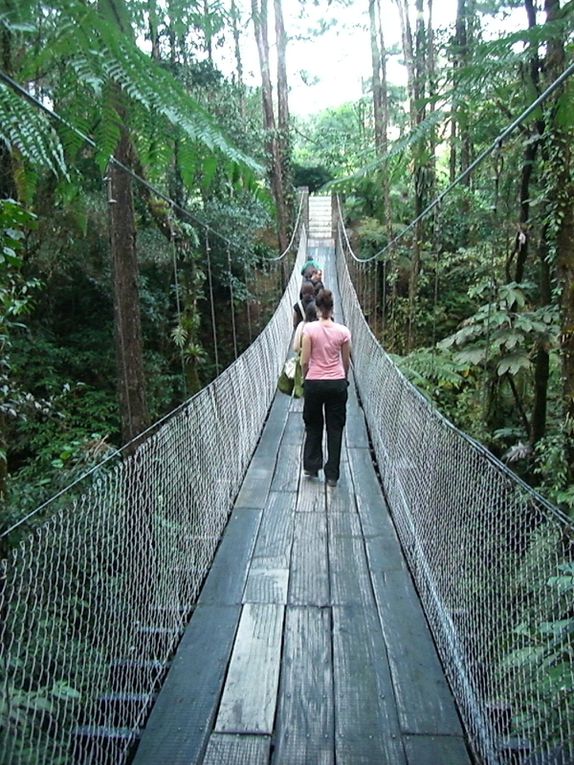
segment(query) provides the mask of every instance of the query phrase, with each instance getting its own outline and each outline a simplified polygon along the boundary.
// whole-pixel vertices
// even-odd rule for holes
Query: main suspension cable
[[[111,155],[107,161],[124,172],[154,195],[167,203],[171,208],[187,218],[192,222],[201,227],[208,233],[215,236],[228,245],[247,254],[250,253],[239,244],[231,241],[225,236],[214,229],[197,215],[181,205],[137,173],[131,168]],[[0,79],[19,95],[49,116],[49,118],[63,125],[73,132],[92,148],[97,151],[101,151],[95,141],[61,115],[43,103],[7,74],[0,68]],[[279,258],[272,258],[267,260],[273,261],[281,258],[287,253],[283,253]],[[293,236],[290,247],[294,238]]]
[[[440,204],[446,195],[473,172],[475,168],[483,162],[493,152],[499,150],[504,140],[518,127],[556,90],[574,73],[574,62],[549,85],[543,93],[539,96],[505,129],[501,132],[493,142],[440,194],[404,229],[383,248],[368,258],[357,258],[349,244],[349,252],[355,260],[365,263],[379,258],[390,249],[410,231],[416,224],[427,216],[436,206]],[[339,205],[339,216],[342,221],[341,213]]]

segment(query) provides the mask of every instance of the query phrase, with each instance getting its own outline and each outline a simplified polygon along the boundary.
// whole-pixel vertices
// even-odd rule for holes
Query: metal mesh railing
[[[366,323],[346,266],[343,237],[337,239],[337,261],[345,322],[352,330],[354,371],[387,499],[410,567],[471,742],[481,762],[496,764],[574,763],[574,529],[566,517],[518,479],[478,443],[456,429],[404,378],[374,337]]]
[[[61,765],[65,763],[123,763],[184,629],[214,555],[266,417],[292,331],[292,309],[300,288],[300,268],[306,248],[306,233],[302,230],[296,264],[286,291],[270,323],[244,354],[212,383],[184,405],[131,455],[95,479],[85,493],[58,511],[11,552],[9,559],[2,562],[0,604],[1,688],[0,762],[4,765]]]

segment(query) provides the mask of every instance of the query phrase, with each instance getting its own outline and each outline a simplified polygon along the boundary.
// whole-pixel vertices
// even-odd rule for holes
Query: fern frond
[[[441,348],[420,348],[405,356],[393,356],[393,359],[404,375],[418,387],[424,390],[431,390],[436,387],[451,388],[456,387],[464,383],[470,365],[462,361],[455,355]]]
[[[39,168],[47,169],[57,175],[67,176],[67,169],[61,142],[46,116],[4,84],[0,82],[0,139],[11,149],[15,148],[19,150],[23,157]]]
[[[156,62],[152,60],[111,23],[99,15],[94,7],[87,6],[78,0],[52,0],[51,6],[55,9],[66,10],[73,22],[60,24],[53,45],[41,54],[45,65],[50,56],[57,58],[63,55],[70,61],[79,77],[99,95],[103,82],[116,83],[131,100],[182,131],[189,138],[203,145],[211,151],[251,172],[261,172],[260,166],[228,141],[221,130],[198,102],[190,96],[176,79]]]

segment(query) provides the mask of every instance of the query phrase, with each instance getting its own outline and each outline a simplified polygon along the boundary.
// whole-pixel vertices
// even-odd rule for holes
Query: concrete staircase
[[[332,221],[331,196],[311,196],[309,199],[309,230],[308,235],[310,239],[332,239]]]

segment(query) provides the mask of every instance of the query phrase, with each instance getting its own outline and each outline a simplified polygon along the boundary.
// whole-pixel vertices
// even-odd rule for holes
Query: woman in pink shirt
[[[342,436],[346,418],[347,387],[351,348],[351,334],[348,328],[332,321],[333,297],[331,290],[322,289],[316,297],[316,307],[320,317],[318,321],[307,324],[303,330],[301,361],[304,383],[304,406],[303,415],[306,431],[303,459],[304,475],[317,477],[319,470],[323,469],[328,486],[336,486],[339,477]],[[328,460],[323,466],[322,442],[324,425],[326,425]]]

